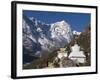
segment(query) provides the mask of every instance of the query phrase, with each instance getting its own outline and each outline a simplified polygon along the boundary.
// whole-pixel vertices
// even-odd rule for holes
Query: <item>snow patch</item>
[[[73,33],[75,35],[80,35],[82,33],[74,30]]]

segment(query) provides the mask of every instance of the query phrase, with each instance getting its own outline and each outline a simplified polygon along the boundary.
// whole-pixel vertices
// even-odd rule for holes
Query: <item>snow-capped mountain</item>
[[[46,53],[44,54],[47,55],[46,52],[49,52],[57,49],[61,47],[63,47],[70,42],[71,42],[71,41],[73,38],[73,33],[69,24],[65,21],[64,20],[62,21],[50,24],[47,24],[37,20],[33,17],[30,18],[25,16],[24,14],[23,19],[23,25],[22,23],[23,29],[23,52],[24,54],[28,54],[38,56],[43,56],[42,54]]]
[[[75,30],[73,32],[74,35],[80,35],[82,33]]]

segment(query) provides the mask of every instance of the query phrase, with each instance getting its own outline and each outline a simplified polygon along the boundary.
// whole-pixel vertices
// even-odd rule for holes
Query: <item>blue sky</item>
[[[90,24],[91,16],[89,13],[76,13],[62,12],[55,12],[41,11],[35,11],[31,10],[33,11],[27,10],[23,10],[23,14],[27,16],[28,17],[32,17],[36,18],[36,19],[46,23],[49,24],[64,20],[70,24],[72,28],[73,29],[79,31],[83,31],[88,24]]]

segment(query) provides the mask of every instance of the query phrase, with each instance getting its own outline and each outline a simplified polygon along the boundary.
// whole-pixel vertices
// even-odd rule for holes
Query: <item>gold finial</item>
[[[60,51],[59,49],[58,53],[61,52],[66,52],[66,48],[60,48]]]
[[[67,49],[65,48],[60,48],[60,51],[65,51]]]

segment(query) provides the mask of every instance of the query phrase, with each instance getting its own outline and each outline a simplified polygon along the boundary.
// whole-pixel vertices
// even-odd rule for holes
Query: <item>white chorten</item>
[[[67,48],[60,48],[60,51],[58,51],[58,58],[61,59],[63,57],[67,57],[67,51],[64,50]]]
[[[75,44],[75,45],[71,47],[72,51],[69,55],[68,57],[74,61],[77,61],[79,63],[84,63],[86,59],[86,56],[85,56],[83,51],[80,51],[80,46],[77,45],[79,44]]]

